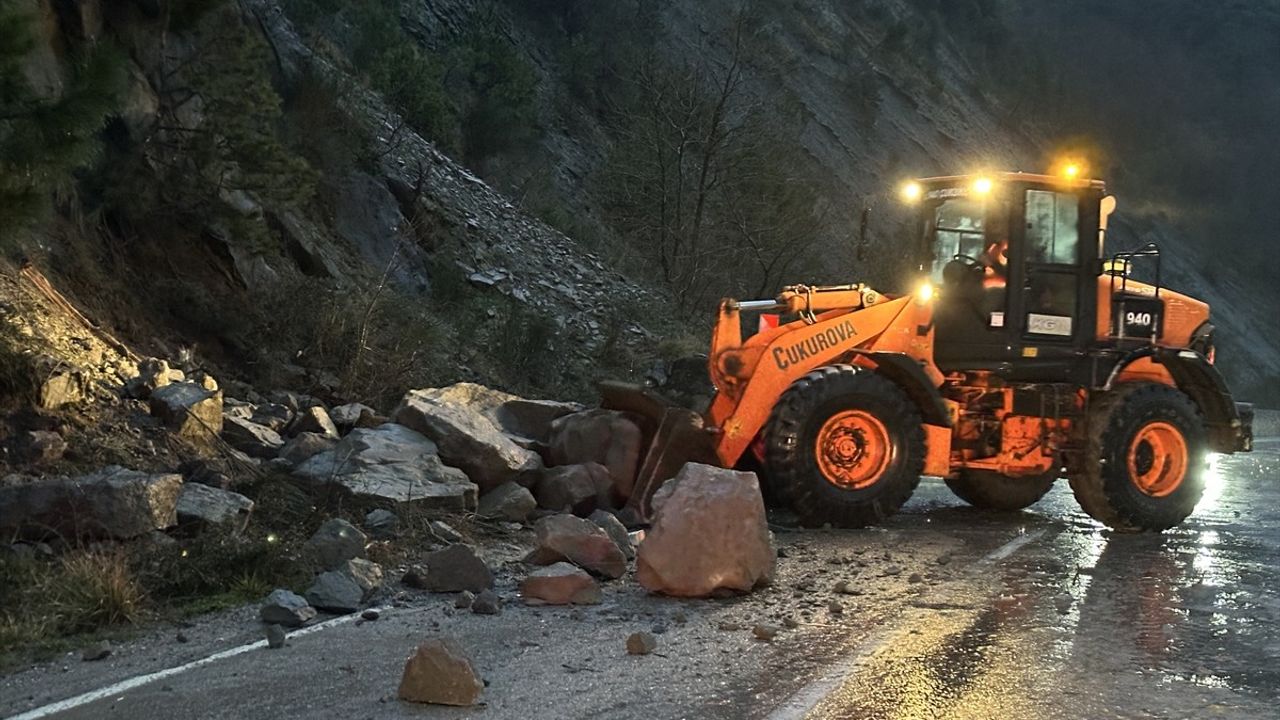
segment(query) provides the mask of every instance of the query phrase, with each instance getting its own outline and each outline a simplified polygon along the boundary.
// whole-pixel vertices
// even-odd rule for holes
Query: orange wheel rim
[[[818,432],[816,443],[816,455],[819,468],[828,482],[845,489],[863,489],[876,483],[884,473],[894,455],[894,448],[884,424],[872,414],[862,410],[848,410],[836,414],[829,418]]]
[[[1167,422],[1152,422],[1142,427],[1131,441],[1127,457],[1128,472],[1135,485],[1145,494],[1155,497],[1164,497],[1175,491],[1183,483],[1189,463],[1187,443],[1181,431]]]

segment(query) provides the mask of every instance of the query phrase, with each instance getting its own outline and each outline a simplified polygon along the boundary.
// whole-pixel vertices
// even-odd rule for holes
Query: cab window
[[[1076,264],[1078,256],[1078,200],[1075,195],[1039,190],[1028,190],[1026,194],[1026,217],[1027,225],[1026,238],[1027,262],[1039,264]]]
[[[984,252],[984,222],[985,208],[983,203],[962,197],[946,199],[936,207],[933,220],[934,242],[931,275],[935,282],[941,283],[943,269],[957,254],[977,258]]]

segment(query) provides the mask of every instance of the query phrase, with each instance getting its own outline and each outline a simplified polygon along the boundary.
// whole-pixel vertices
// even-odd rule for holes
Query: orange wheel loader
[[[772,497],[790,506],[805,526],[865,527],[891,515],[907,501],[923,475],[940,476],[961,499],[976,507],[1016,511],[1036,502],[1063,476],[1086,513],[1118,531],[1162,531],[1188,517],[1203,494],[1208,452],[1228,453],[1252,449],[1252,406],[1235,402],[1214,364],[1214,331],[1207,304],[1161,286],[1158,247],[1103,256],[1108,216],[1116,207],[1101,181],[1066,175],[1003,174],[928,178],[908,184],[902,194],[918,208],[917,231],[907,247],[920,258],[917,290],[901,296],[883,294],[864,285],[790,286],[770,300],[723,300],[718,309],[709,356],[709,374],[717,393],[704,416],[666,405],[656,394],[613,382],[602,385],[605,407],[631,411],[643,420],[650,445],[627,508],[638,521],[647,519],[651,494],[688,460],[755,469]],[[777,325],[743,339],[743,315],[779,314]],[[1140,268],[1148,282],[1133,279]]]

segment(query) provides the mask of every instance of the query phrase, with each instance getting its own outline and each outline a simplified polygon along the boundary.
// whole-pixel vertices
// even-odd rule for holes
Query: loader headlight
[[[978,195],[985,195],[991,192],[993,185],[991,178],[979,177],[972,183],[972,192]]]
[[[917,288],[916,293],[917,300],[922,304],[928,303],[933,299],[935,292],[933,285],[928,280],[924,280]]]
[[[908,182],[903,185],[900,191],[901,196],[904,201],[909,203],[913,203],[919,200],[923,193],[922,187],[917,182]]]

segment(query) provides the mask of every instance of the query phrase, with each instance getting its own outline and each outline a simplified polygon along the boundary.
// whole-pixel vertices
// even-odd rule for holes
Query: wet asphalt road
[[[646,596],[630,581],[609,583],[603,605],[580,610],[510,606],[498,617],[453,612],[449,598],[414,594],[373,622],[342,622],[293,639],[282,651],[255,648],[55,712],[49,704],[258,640],[252,608],[212,617],[184,630],[191,641],[177,645],[171,627],[144,635],[101,663],[83,663],[75,656],[0,678],[0,717],[109,718],[251,718],[588,717],[651,718],[1252,718],[1280,716],[1280,439],[1263,439],[1254,454],[1219,459],[1200,509],[1183,526],[1159,536],[1114,535],[1079,512],[1064,482],[1028,513],[988,514],[966,508],[939,482],[925,481],[907,508],[882,527],[859,531],[776,532],[783,553],[775,586],[742,599],[681,601]],[[440,633],[455,635],[468,648],[489,685],[483,707],[459,709],[404,705],[393,698],[403,661],[418,639]],[[503,567],[498,587],[513,599],[521,537],[489,549],[491,563]],[[628,658],[623,647],[627,633],[660,630],[658,655]],[[769,644],[752,639],[751,624],[797,621]],[[842,579],[858,594],[835,592]]]

